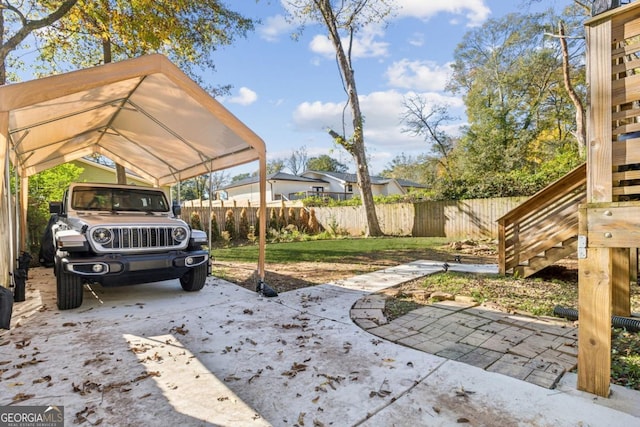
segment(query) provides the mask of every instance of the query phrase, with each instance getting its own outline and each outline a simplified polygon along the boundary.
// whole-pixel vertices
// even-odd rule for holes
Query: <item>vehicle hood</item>
[[[164,215],[148,215],[144,213],[134,213],[136,214],[124,213],[115,214],[109,213],[92,213],[88,214],[77,214],[75,220],[90,227],[102,225],[103,226],[111,225],[149,226],[186,225],[185,222],[177,218],[171,217]]]

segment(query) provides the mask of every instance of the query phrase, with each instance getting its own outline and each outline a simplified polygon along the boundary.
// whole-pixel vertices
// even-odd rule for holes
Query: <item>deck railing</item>
[[[514,209],[498,219],[499,249],[499,270],[502,275],[508,272],[524,271],[522,267],[531,265],[534,258],[544,258],[547,252],[555,248],[561,247],[568,242],[575,242],[578,234],[578,206],[586,201],[586,164],[583,164],[537,193]],[[532,274],[533,270],[529,269],[524,276]],[[539,270],[546,265],[541,262]]]

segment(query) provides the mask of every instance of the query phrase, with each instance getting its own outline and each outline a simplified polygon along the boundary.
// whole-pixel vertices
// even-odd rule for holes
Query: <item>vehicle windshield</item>
[[[73,210],[102,211],[124,211],[147,212],[166,212],[169,210],[167,200],[163,192],[158,190],[132,189],[128,189],[101,187],[83,186],[74,188],[71,204]]]

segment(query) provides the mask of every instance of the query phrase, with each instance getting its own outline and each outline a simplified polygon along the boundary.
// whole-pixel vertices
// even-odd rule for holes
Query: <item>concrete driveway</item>
[[[339,282],[292,291],[270,299],[211,276],[201,293],[184,293],[176,280],[122,288],[85,290],[85,303],[78,309],[61,312],[55,307],[55,284],[51,270],[31,269],[26,301],[15,304],[11,330],[0,333],[0,405],[64,405],[65,425],[146,426],[171,425],[194,426],[447,426],[451,425],[494,426],[580,426],[640,425],[639,393],[615,386],[610,400],[575,391],[575,375],[567,374],[553,390],[387,341],[360,329],[350,318],[350,307],[366,294],[442,269],[438,262],[420,261]],[[494,267],[452,265],[451,269],[491,271]]]

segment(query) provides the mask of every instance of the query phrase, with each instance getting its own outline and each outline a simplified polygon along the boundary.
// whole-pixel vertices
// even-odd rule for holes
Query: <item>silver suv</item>
[[[66,191],[62,202],[50,202],[50,212],[58,216],[51,226],[51,242],[54,246],[54,268],[57,285],[57,305],[60,310],[76,308],[82,304],[84,283],[97,282],[104,286],[123,286],[178,278],[184,291],[198,291],[203,288],[209,271],[209,253],[206,233],[200,230],[192,230],[187,223],[176,217],[180,213],[178,205],[170,206],[162,189],[129,185],[77,183],[71,185]]]

